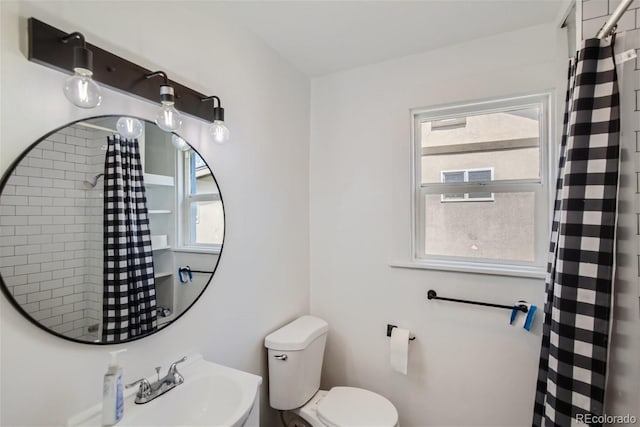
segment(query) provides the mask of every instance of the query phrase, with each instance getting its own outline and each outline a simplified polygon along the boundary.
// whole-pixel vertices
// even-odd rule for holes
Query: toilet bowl
[[[386,427],[398,426],[398,412],[391,402],[379,394],[363,389],[352,387],[334,387],[328,391],[320,390],[302,407],[291,411],[308,423],[312,427],[343,427],[347,426]]]
[[[328,328],[328,324],[322,319],[312,316],[302,316],[265,337],[265,346],[268,350],[270,406],[277,410],[287,411],[284,419],[288,427],[302,427],[300,418],[310,427],[398,427],[398,413],[393,404],[383,396],[364,389],[353,387],[334,387],[327,391],[319,389],[322,363]]]

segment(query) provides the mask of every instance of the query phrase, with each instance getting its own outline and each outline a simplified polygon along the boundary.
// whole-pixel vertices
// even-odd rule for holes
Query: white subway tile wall
[[[620,0],[584,0],[582,9],[583,15],[583,26],[582,39],[594,37],[610,15],[620,3]],[[628,31],[637,30],[640,26],[639,18],[640,14],[640,4],[639,0],[635,0],[629,8],[618,22],[618,31]]]
[[[102,198],[103,180],[99,179],[95,188],[85,182],[103,171],[104,155],[107,133],[77,125],[63,129],[45,139],[25,157],[9,178],[0,199],[0,272],[8,288],[22,308],[43,325],[68,337],[91,341],[99,339],[102,308]]]
[[[636,198],[635,205],[638,222],[636,233],[639,242],[638,247],[640,249],[640,86],[640,47],[635,46],[638,56],[635,61],[634,73],[636,78],[625,79],[626,82],[635,82],[635,87],[621,89],[635,94],[633,129],[622,129],[623,133],[630,132],[635,136]],[[584,0],[582,9],[583,15],[583,28],[582,35],[583,39],[594,37],[613,11],[619,5],[621,0]],[[639,40],[640,24],[640,0],[635,0],[624,14],[618,23],[618,32],[627,31],[627,37]],[[635,259],[638,264],[638,276],[640,276],[640,252]]]

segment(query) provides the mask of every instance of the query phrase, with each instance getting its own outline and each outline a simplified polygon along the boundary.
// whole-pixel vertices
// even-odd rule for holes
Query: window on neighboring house
[[[204,160],[195,152],[191,150],[183,153],[181,168],[182,181],[180,199],[181,224],[180,237],[183,248],[187,248],[216,251],[220,250],[224,236],[224,214],[219,190],[215,180]]]
[[[482,169],[474,169],[450,171],[441,171],[441,183],[459,183],[468,182],[487,183],[493,180],[493,168],[486,168]],[[471,193],[444,193],[441,197],[441,202],[463,202],[490,201],[494,201],[493,193],[489,192],[473,192]]]
[[[413,215],[414,230],[413,245],[416,261],[428,267],[461,270],[505,270],[539,273],[543,271],[549,224],[549,93],[413,111],[414,204]]]

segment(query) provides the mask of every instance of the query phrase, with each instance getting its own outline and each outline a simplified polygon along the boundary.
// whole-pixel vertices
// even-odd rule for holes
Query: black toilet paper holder
[[[387,331],[386,335],[387,337],[391,337],[392,331],[392,329],[398,327],[395,325],[387,324]],[[409,339],[411,341],[415,340],[417,338],[414,336],[410,336]]]

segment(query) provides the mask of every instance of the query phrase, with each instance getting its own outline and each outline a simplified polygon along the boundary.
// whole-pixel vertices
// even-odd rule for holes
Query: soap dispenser
[[[110,352],[111,360],[106,373],[104,376],[103,391],[102,422],[102,426],[111,426],[120,421],[123,415],[124,407],[122,373],[122,368],[118,365],[117,358],[118,354],[128,350],[122,349]]]

